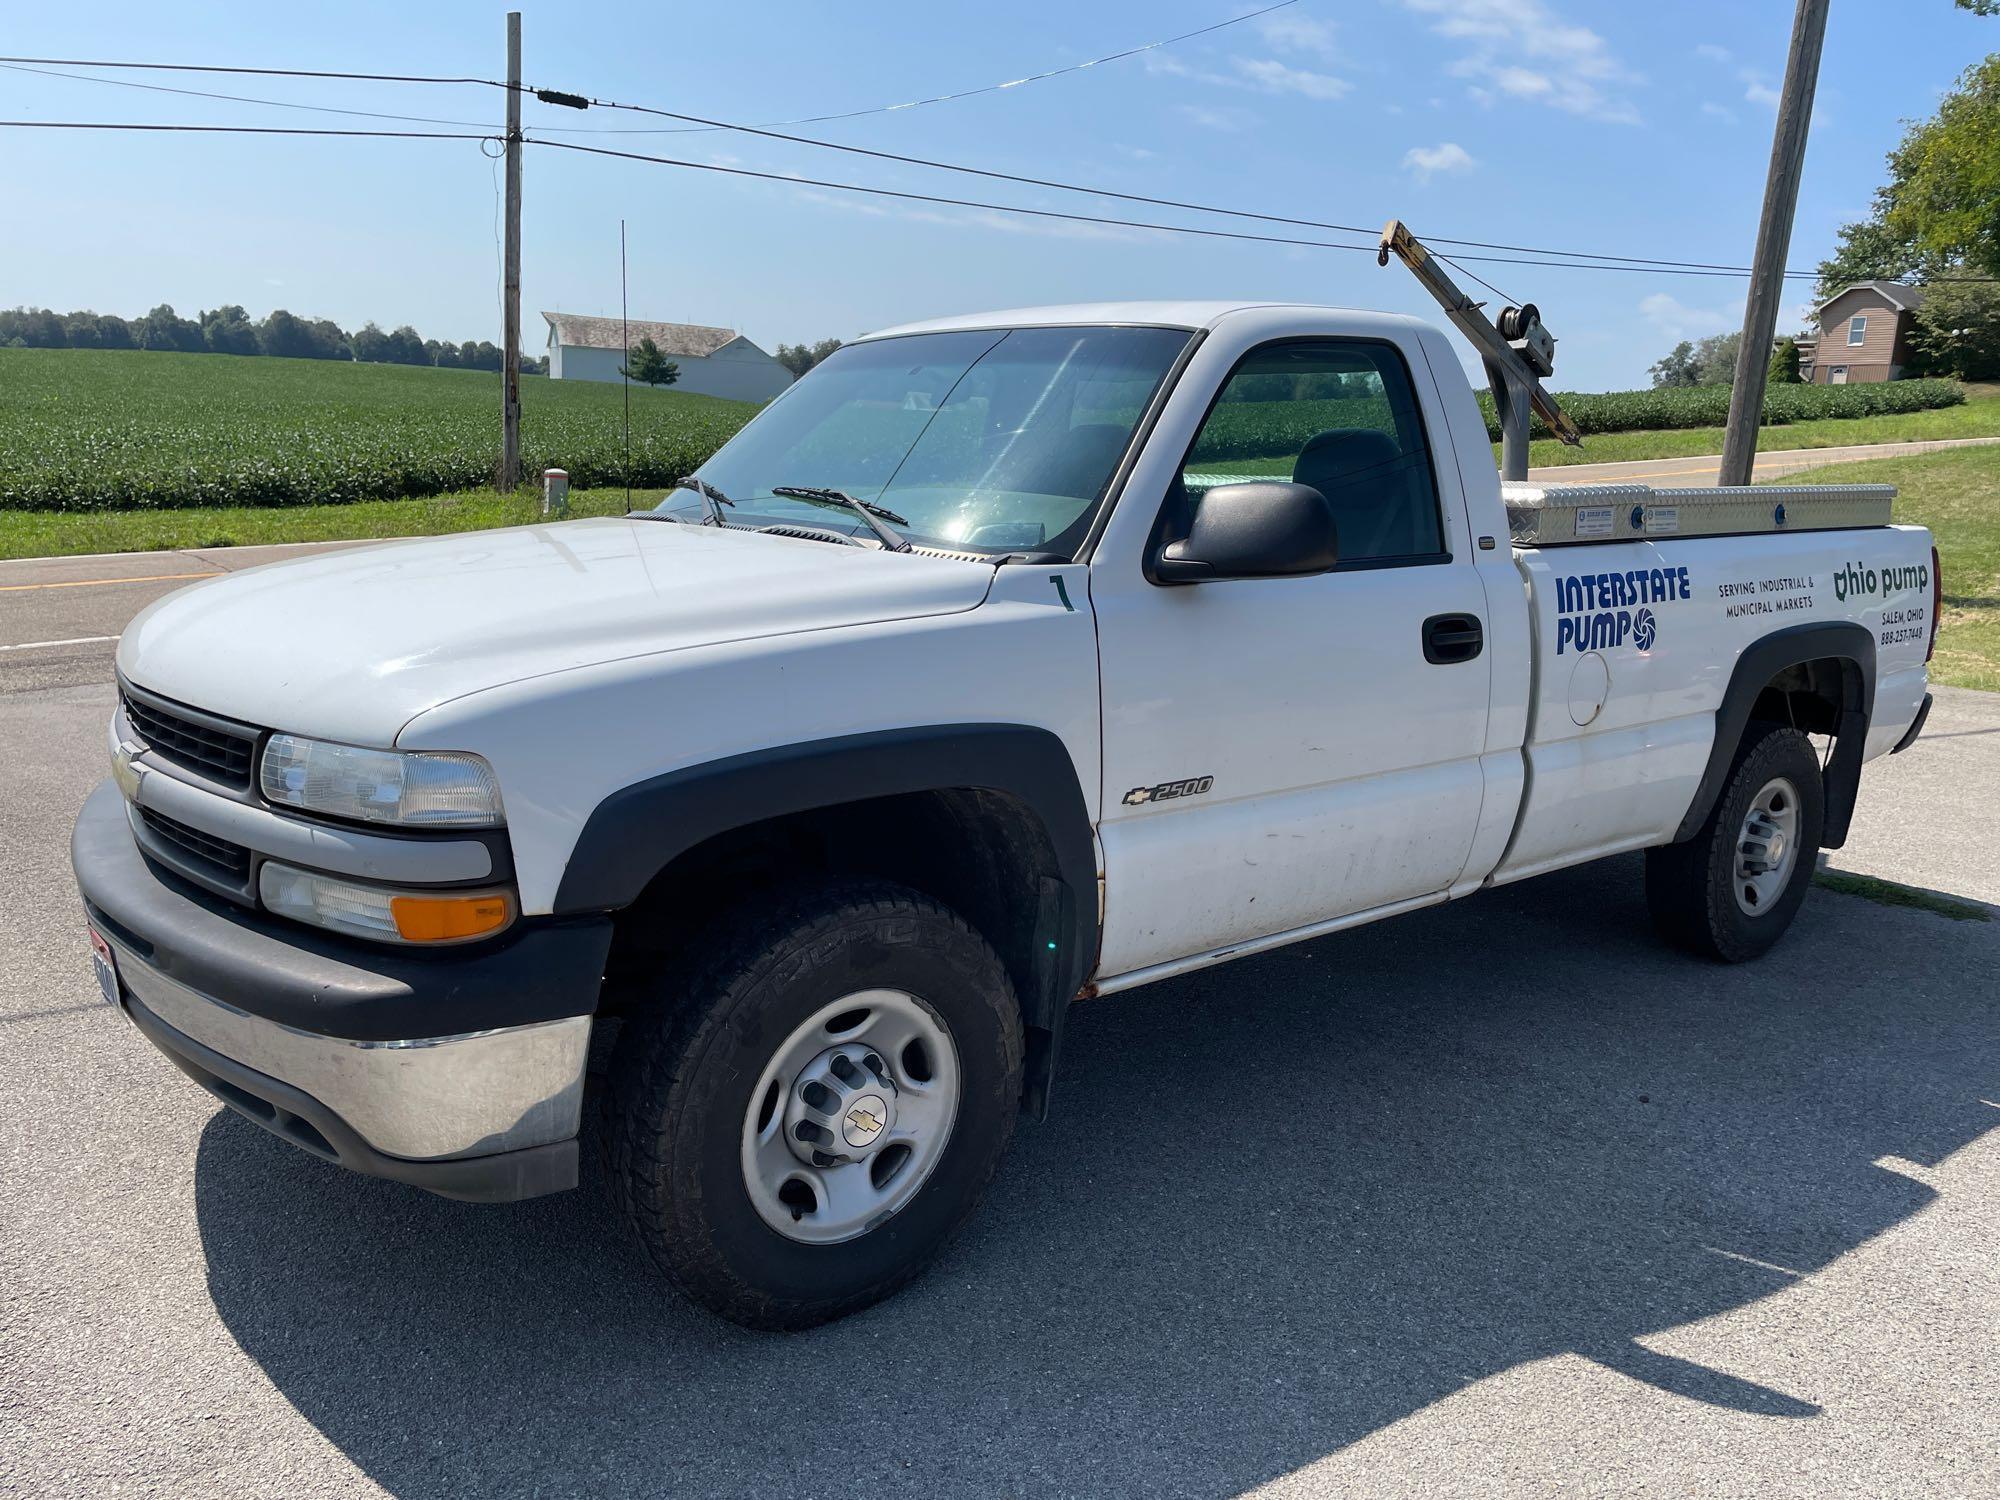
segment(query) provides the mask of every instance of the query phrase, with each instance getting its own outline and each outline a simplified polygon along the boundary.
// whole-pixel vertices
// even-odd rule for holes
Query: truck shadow
[[[589,1492],[1236,1493],[1333,1452],[1492,1373],[1567,1350],[1691,1400],[1790,1422],[1818,1414],[1810,1392],[1781,1390],[1655,1352],[1635,1340],[1778,1292],[1925,1206],[1931,1190],[1874,1162],[1887,1154],[1931,1165],[1993,1126],[2000,1048],[1991,1005],[2000,953],[1990,929],[1816,892],[1788,943],[1767,962],[1733,970],[1699,965],[1654,945],[1628,859],[1239,963],[1076,1010],[1052,1122],[1026,1126],[984,1212],[933,1273],[893,1302],[836,1326],[789,1338],[746,1334],[682,1305],[647,1273],[592,1176],[580,1193],[504,1209],[456,1205],[323,1168],[225,1112],[203,1132],[196,1201],[214,1302],[230,1331],[301,1413],[377,1482],[402,1497]]]

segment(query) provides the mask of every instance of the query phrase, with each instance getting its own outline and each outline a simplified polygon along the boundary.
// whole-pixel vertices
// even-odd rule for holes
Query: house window
[[[1847,342],[1849,346],[1859,346],[1864,343],[1867,323],[1867,315],[1857,315],[1850,319],[1848,330]]]

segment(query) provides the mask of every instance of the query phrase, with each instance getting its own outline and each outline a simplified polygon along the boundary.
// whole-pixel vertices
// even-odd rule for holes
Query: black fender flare
[[[1823,772],[1825,811],[1823,847],[1838,848],[1844,843],[1857,795],[1868,727],[1872,719],[1877,673],[1875,640],[1869,629],[1850,621],[1804,623],[1774,632],[1748,645],[1739,656],[1715,715],[1715,731],[1706,765],[1693,799],[1674,836],[1673,843],[1690,839],[1705,823],[1728,778],[1744,732],[1761,691],[1784,669],[1817,660],[1832,659],[1850,662],[1857,670],[1843,674],[1843,697],[1839,709],[1834,751]]]
[[[987,790],[1014,796],[1039,818],[1054,850],[1059,877],[1034,894],[1039,937],[1034,993],[1022,996],[1025,1023],[1048,1034],[1041,1056],[1031,1047],[1030,1105],[1041,1112],[1064,1015],[1095,961],[1099,940],[1095,839],[1089,809],[1072,759],[1061,738],[1045,728],[1009,723],[960,723],[876,731],[767,748],[671,771],[610,793],[591,813],[573,848],[553,902],[556,914],[602,913],[628,907],[672,860],[711,837],[772,819],[880,797],[926,791]]]

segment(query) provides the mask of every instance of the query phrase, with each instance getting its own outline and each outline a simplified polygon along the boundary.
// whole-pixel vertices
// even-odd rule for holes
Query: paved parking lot
[[[8,1120],[0,1185],[0,1491],[25,1495],[1164,1494],[1993,1495],[2000,1481],[2000,928],[1818,891],[1779,952],[1747,968],[1703,967],[1659,949],[1646,929],[1635,860],[1568,873],[1083,1007],[1075,1014],[1052,1122],[1025,1126],[985,1212],[935,1272],[893,1303],[807,1336],[750,1336],[666,1296],[613,1223],[594,1175],[578,1193],[509,1208],[452,1204],[327,1168],[216,1107],[95,998],[65,854],[68,821],[102,771],[109,653],[65,646],[0,655],[0,1090]],[[1836,863],[1984,902],[2000,902],[2000,697],[1947,693],[1915,750],[1869,769],[1855,838]]]

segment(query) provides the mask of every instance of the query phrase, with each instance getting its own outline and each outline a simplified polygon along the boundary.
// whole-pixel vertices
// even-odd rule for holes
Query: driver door
[[[1399,347],[1387,340],[1318,338],[1269,343],[1246,354],[1221,388],[1165,500],[1155,546],[1174,540],[1207,488],[1253,477],[1289,479],[1320,489],[1336,514],[1340,561],[1331,573],[1160,586],[1129,566],[1092,571],[1105,703],[1101,836],[1108,880],[1100,975],[1110,977],[1303,929],[1376,908],[1440,897],[1465,866],[1479,814],[1490,683],[1487,654],[1464,639],[1483,630],[1486,596],[1475,571],[1455,464],[1433,462],[1426,431],[1445,428],[1426,366],[1419,382]]]

